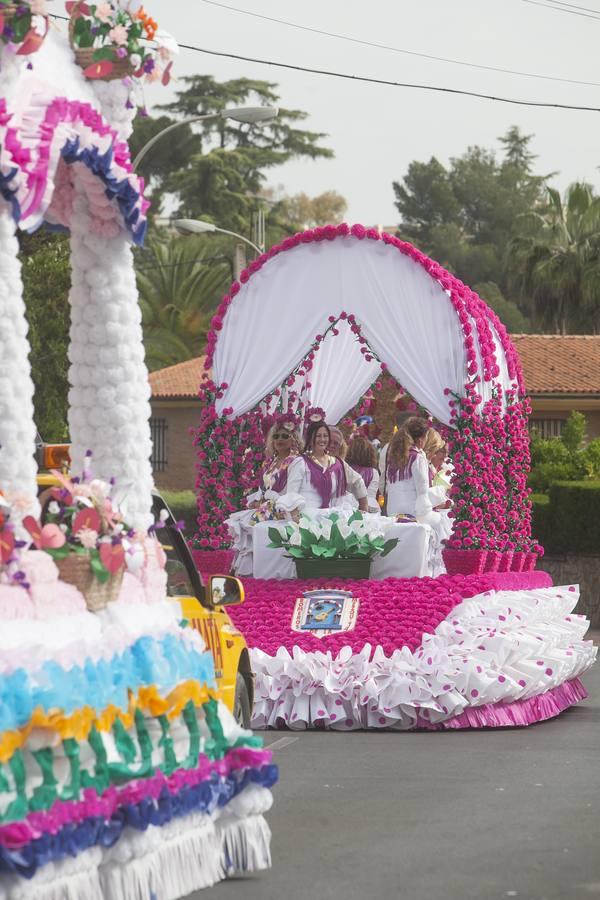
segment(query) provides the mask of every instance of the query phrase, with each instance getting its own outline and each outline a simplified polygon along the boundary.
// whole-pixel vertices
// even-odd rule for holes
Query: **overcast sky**
[[[310,33],[216,7],[199,0],[148,0],[146,8],[160,24],[183,43],[271,60],[365,76],[457,88],[520,99],[600,107],[600,0],[565,0],[575,6],[598,9],[599,21],[518,0],[306,0],[302,4],[281,0],[222,0],[223,4],[338,34],[470,63],[599,84],[590,86],[512,75],[444,63]],[[348,200],[348,221],[390,225],[398,222],[391,181],[401,179],[413,159],[424,161],[434,155],[444,164],[474,144],[498,149],[497,139],[512,125],[535,135],[531,149],[538,155],[538,172],[559,171],[554,183],[562,189],[573,180],[586,179],[598,187],[600,113],[532,108],[432,92],[352,82],[182,50],[176,61],[174,75],[210,74],[220,81],[244,76],[278,83],[281,105],[307,111],[306,129],[328,133],[326,144],[336,152],[334,160],[292,162],[272,172],[270,183],[292,193],[303,191],[311,195],[334,188]],[[146,93],[149,106],[169,100],[171,91],[154,87]]]

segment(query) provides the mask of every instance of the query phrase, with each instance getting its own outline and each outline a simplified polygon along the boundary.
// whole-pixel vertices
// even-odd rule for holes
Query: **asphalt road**
[[[374,733],[264,732],[280,769],[280,782],[275,788],[275,804],[268,817],[273,833],[273,870],[226,882],[193,896],[207,900],[374,900],[396,898],[411,900],[492,900],[513,896],[525,900],[572,900],[600,896],[600,663],[584,679],[591,698],[551,721],[526,728],[440,733]]]

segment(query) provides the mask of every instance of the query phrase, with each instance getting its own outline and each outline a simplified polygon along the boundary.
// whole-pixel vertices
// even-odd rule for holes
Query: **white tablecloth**
[[[389,526],[385,538],[398,538],[398,545],[384,558],[374,557],[371,569],[371,578],[379,580],[389,577],[423,577],[432,574],[432,530],[429,526],[415,523],[397,523]],[[286,550],[269,548],[268,528],[284,527],[284,523],[271,521],[253,525],[253,577],[263,579],[287,579],[296,577],[294,561],[286,555]]]

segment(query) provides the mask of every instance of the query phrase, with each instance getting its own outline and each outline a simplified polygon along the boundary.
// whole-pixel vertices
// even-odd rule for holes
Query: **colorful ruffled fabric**
[[[215,687],[214,661],[210,652],[200,653],[184,644],[172,634],[160,640],[144,637],[139,639],[129,648],[109,661],[88,659],[83,666],[76,665],[66,669],[54,662],[44,663],[41,669],[31,673],[21,668],[7,676],[0,676],[0,733],[25,727],[37,708],[47,713],[57,709],[67,716],[81,708],[91,708],[99,716],[105,708],[112,705],[124,710],[129,709],[129,694],[138,692],[141,687],[155,685],[161,694],[171,692],[179,682],[194,680],[211,687]]]
[[[0,100],[0,191],[10,204],[14,218],[26,230],[36,230],[48,212],[50,224],[70,227],[70,184],[61,173],[60,164],[82,163],[103,188],[99,200],[102,207],[114,202],[116,217],[130,234],[134,243],[139,245],[143,243],[147,224],[146,213],[149,203],[143,197],[144,180],[133,173],[128,147],[91,104],[77,100],[34,94],[30,99],[30,105],[21,117],[18,129],[9,127],[10,116],[4,99]],[[99,218],[106,227],[107,214],[104,209],[98,209]],[[114,218],[109,209],[108,218]]]
[[[4,98],[0,98],[0,194],[9,204],[13,218],[18,221],[21,213],[18,197],[19,180],[20,174],[19,164],[14,155],[18,150],[18,142],[15,130],[9,125],[11,116],[6,107],[6,102]]]

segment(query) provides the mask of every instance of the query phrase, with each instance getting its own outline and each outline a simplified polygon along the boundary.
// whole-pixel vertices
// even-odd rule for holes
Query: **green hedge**
[[[548,495],[535,494],[531,496],[533,508],[533,533],[549,555],[562,555],[568,553],[584,555],[600,555],[600,481],[581,481],[577,482],[556,482],[551,487]]]
[[[172,512],[176,520],[183,520],[184,524],[183,530],[186,537],[191,538],[197,529],[197,511],[196,496],[193,491],[177,491],[163,490],[161,493]]]

